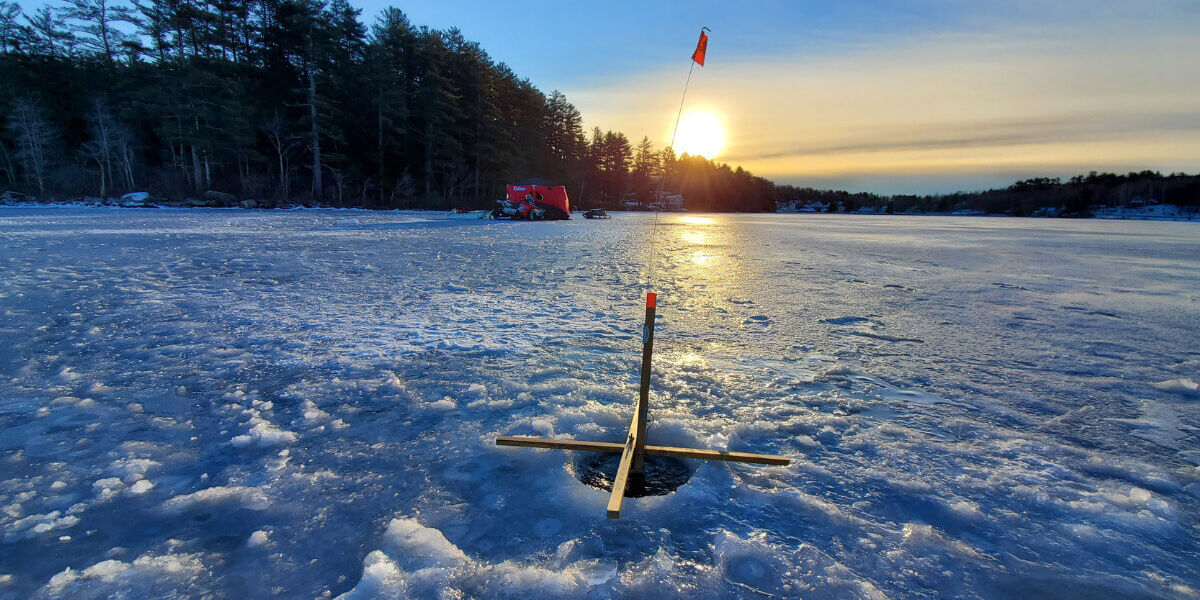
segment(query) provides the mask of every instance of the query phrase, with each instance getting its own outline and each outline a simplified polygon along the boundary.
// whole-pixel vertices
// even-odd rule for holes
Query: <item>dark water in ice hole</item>
[[[684,460],[671,457],[647,456],[645,460],[645,472],[641,475],[630,474],[626,489],[626,497],[637,497],[667,495],[688,482],[694,470]],[[583,484],[607,491],[611,491],[621,457],[619,454],[585,454],[574,463],[574,474]]]

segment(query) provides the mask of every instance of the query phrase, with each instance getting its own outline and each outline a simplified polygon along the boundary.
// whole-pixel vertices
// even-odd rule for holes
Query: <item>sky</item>
[[[893,1],[633,2],[497,2],[444,0],[402,7],[416,24],[457,28],[545,91],[560,89],[582,110],[586,127],[620,130],[636,140],[647,134],[660,146],[667,144],[700,26],[711,28],[707,62],[693,74],[685,110],[708,109],[720,116],[729,144],[719,159],[783,183],[886,193],[934,193],[1004,186],[1017,179],[1039,176],[1065,177],[1094,170],[1200,171],[1200,2],[1191,1]],[[359,0],[367,18],[387,4]]]
[[[699,28],[711,28],[707,63],[693,74],[684,110],[712,110],[725,128],[727,146],[718,158],[782,183],[885,193],[935,193],[1005,186],[1015,180],[1040,176],[1065,177],[1090,171],[1200,171],[1200,14],[1197,0],[1056,0],[774,1],[745,2],[711,1],[604,2],[445,0],[409,4],[384,0],[351,0],[369,25],[387,5],[398,5],[415,24],[439,28],[455,27],[544,91],[561,90],[582,111],[586,128],[618,129],[635,141],[647,135],[660,147],[668,144]]]

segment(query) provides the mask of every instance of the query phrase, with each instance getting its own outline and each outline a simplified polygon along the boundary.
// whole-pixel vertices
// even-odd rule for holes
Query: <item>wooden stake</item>
[[[622,455],[614,481],[607,509],[608,518],[619,519],[630,474],[641,475],[644,471],[644,460],[646,455],[655,455],[708,460],[715,460],[773,465],[790,465],[790,459],[783,456],[663,446],[646,445],[646,425],[648,421],[648,407],[655,314],[656,310],[656,293],[648,293],[646,301],[646,317],[643,334],[643,353],[638,403],[630,424],[625,443],[617,443],[506,436],[499,436],[496,441],[497,445],[509,446],[618,453]]]
[[[738,452],[651,445],[644,446],[646,456],[668,456],[672,457],[784,466],[790,464],[790,458],[785,456]],[[619,443],[510,436],[499,436],[495,442],[499,446],[521,447],[598,452],[616,454],[622,453],[626,446]]]
[[[622,451],[622,455],[614,481],[607,509],[607,517],[611,519],[619,519],[622,505],[632,464],[639,445],[639,438],[638,433],[639,429],[644,431],[644,427],[639,427],[641,421],[635,413]]]
[[[648,292],[646,299],[646,311],[643,335],[643,351],[640,378],[639,398],[637,408],[637,421],[638,427],[637,444],[634,451],[632,472],[641,475],[644,471],[645,441],[645,430],[648,419],[648,403],[651,374],[651,366],[656,307],[656,293]]]

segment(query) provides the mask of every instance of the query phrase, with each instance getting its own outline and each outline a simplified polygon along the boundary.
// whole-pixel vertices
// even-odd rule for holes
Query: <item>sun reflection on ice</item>
[[[736,327],[746,316],[731,307],[731,298],[746,298],[751,292],[745,288],[754,267],[742,250],[748,241],[741,227],[723,216],[705,216],[689,214],[664,216],[665,239],[657,246],[653,256],[655,266],[652,285],[658,289],[663,302],[671,307],[666,311],[679,310],[673,316],[689,319],[729,319],[729,327]]]
[[[689,352],[679,357],[675,362],[676,365],[702,365],[706,364],[704,357],[699,354],[693,352]]]
[[[688,228],[679,234],[680,239],[687,244],[694,245],[707,245],[709,241],[709,234],[699,230]],[[717,257],[707,252],[696,250],[686,259],[693,265],[706,268],[713,265]],[[688,215],[679,218],[680,224],[693,225],[709,225],[715,222],[713,218]],[[687,248],[681,249],[683,254],[687,255]]]

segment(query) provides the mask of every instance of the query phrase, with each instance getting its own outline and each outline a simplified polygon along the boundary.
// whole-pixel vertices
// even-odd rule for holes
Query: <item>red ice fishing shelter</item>
[[[566,189],[562,186],[528,185],[507,185],[507,200],[518,204],[524,200],[527,195],[532,196],[536,205],[545,211],[544,218],[548,220],[565,220],[570,218],[570,207]]]

